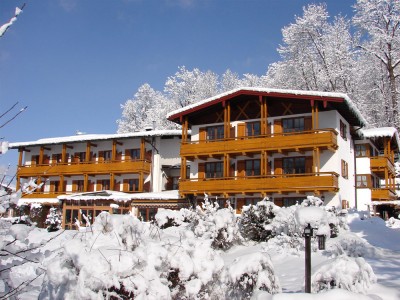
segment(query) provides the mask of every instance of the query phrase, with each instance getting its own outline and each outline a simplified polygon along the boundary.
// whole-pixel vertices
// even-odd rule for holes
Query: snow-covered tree
[[[399,128],[400,124],[399,116],[400,86],[400,4],[398,0],[358,0],[354,7],[356,12],[353,18],[353,22],[359,30],[360,40],[359,46],[365,53],[370,60],[374,62],[377,70],[382,73],[374,77],[375,84],[368,90],[380,89],[385,108],[385,114],[383,117],[386,126],[394,126]]]
[[[22,4],[24,5],[20,8],[16,7],[14,16],[7,22],[4,24],[0,26],[0,36],[1,38],[10,27],[17,19],[17,18],[23,10],[23,9],[25,6],[25,4]]]
[[[218,93],[218,75],[210,71],[203,72],[196,68],[191,71],[187,70],[185,66],[181,66],[174,76],[169,76],[165,84],[164,90],[168,98],[180,106],[181,108],[188,105],[213,96]]]
[[[142,85],[134,95],[133,99],[128,99],[125,104],[120,106],[123,110],[121,119],[117,120],[118,128],[118,133],[124,133],[137,131],[153,125],[153,120],[156,124],[156,129],[172,129],[176,128],[176,125],[166,119],[167,113],[174,109],[173,103],[166,98],[162,93],[153,89],[148,83]]]
[[[282,29],[283,39],[283,44],[277,49],[284,60],[271,65],[269,69],[267,83],[275,87],[284,88],[294,88],[308,90],[333,91],[342,91],[347,92],[351,91],[351,83],[350,85],[351,72],[354,61],[352,49],[352,38],[349,29],[350,23],[341,16],[336,17],[330,22],[326,5],[322,4],[311,4],[303,8],[303,15],[300,17],[296,17],[295,23],[290,24]]]
[[[61,221],[61,216],[57,208],[50,208],[49,213],[46,218],[45,223],[47,226],[47,230],[50,231],[56,231],[61,228],[62,220]]]

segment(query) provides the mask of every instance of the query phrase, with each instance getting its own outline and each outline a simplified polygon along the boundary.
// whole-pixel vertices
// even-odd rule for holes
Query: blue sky
[[[301,15],[303,6],[320,1],[290,0],[39,0],[0,0],[0,24],[6,23],[13,15],[15,7],[27,2],[24,11],[0,40],[0,115],[19,100],[18,109],[28,105],[27,110],[11,123],[0,129],[0,138],[12,142],[32,141],[43,138],[74,135],[77,130],[89,133],[115,133],[117,129],[116,120],[120,118],[122,112],[120,105],[132,96],[142,84],[149,83],[154,89],[162,90],[167,77],[176,74],[180,65],[189,69],[198,68],[203,71],[210,70],[220,75],[229,68],[240,75],[247,73],[261,75],[265,74],[269,64],[279,60],[276,49],[282,40],[281,29],[294,21],[295,15]],[[331,16],[339,14],[351,16],[353,0],[330,0],[325,2]],[[13,150],[0,156],[0,169],[10,163],[14,167],[17,163],[17,151]],[[0,124],[8,119],[3,117]]]

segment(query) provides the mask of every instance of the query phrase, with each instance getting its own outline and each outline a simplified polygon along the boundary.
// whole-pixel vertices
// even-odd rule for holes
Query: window
[[[221,126],[217,126],[207,127],[207,140],[212,140],[223,139],[224,137],[224,127],[222,124]]]
[[[345,123],[341,120],[340,121],[340,133],[341,137],[345,140],[347,140],[347,127]]]
[[[138,191],[139,187],[139,180],[137,179],[128,179],[128,191]]]
[[[260,122],[249,122],[251,123],[246,123],[246,135],[249,136],[259,136],[261,133]]]
[[[356,156],[359,157],[363,157],[367,156],[367,145],[363,144],[356,144],[355,146]]]
[[[73,192],[84,192],[84,180],[73,180]]]
[[[104,190],[109,190],[110,188],[110,180],[102,180],[100,181],[101,185],[101,189]]]
[[[129,153],[131,161],[132,160],[136,160],[140,159],[140,149],[129,149]]]
[[[32,155],[31,159],[31,163],[32,165],[39,164],[39,155]]]
[[[223,163],[221,162],[210,162],[205,164],[206,170],[206,178],[219,178],[223,177]]]
[[[289,198],[283,198],[283,205],[286,207],[292,206],[297,204],[301,204],[303,202],[304,198],[305,197],[301,198],[298,198],[293,197]]]
[[[356,178],[356,187],[359,188],[365,188],[369,186],[368,183],[368,177],[370,176],[366,175],[357,175]]]
[[[53,192],[60,192],[60,182],[58,181],[50,181],[50,191]]]
[[[261,174],[260,167],[260,160],[246,160],[245,163],[245,168],[246,176],[258,176]]]
[[[282,122],[283,132],[297,132],[304,131],[305,127],[304,122],[304,118],[291,118],[289,119],[283,119]]]
[[[62,154],[60,153],[56,154],[53,154],[52,157],[52,161],[53,165],[55,163],[61,163],[62,161]]]
[[[283,166],[283,173],[286,174],[301,174],[306,173],[306,158],[304,157],[294,157],[290,158],[283,158],[282,162]]]
[[[110,150],[106,151],[103,152],[104,161],[111,161],[112,155],[112,151]]]
[[[342,177],[347,179],[348,177],[348,163],[346,161],[342,160],[341,161],[341,169]]]
[[[75,162],[84,162],[86,158],[86,152],[76,152],[75,155]]]
[[[259,198],[245,198],[244,201],[245,199],[245,204],[246,206],[251,205],[255,205],[260,201],[263,199]]]

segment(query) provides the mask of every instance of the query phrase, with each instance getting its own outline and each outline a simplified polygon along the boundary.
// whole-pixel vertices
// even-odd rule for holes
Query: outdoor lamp
[[[304,229],[304,236],[307,237],[311,237],[313,234],[313,229],[310,225],[309,223]]]
[[[317,235],[318,239],[318,249],[321,250],[325,250],[325,248],[326,236],[324,235]]]

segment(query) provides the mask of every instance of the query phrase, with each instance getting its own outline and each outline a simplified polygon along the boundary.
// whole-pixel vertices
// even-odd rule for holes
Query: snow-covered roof
[[[165,191],[159,192],[139,193],[131,194],[127,193],[108,190],[104,190],[102,191],[90,192],[80,193],[68,195],[63,195],[56,197],[60,200],[65,200],[69,201],[76,200],[102,200],[125,201],[123,202],[134,200],[157,200],[180,199],[178,190]]]
[[[342,93],[330,92],[310,91],[300,90],[278,89],[258,87],[240,87],[197,102],[174,111],[170,112],[166,117],[170,120],[176,119],[176,118],[184,113],[189,113],[197,110],[203,107],[209,106],[220,101],[222,99],[233,96],[252,92],[266,94],[272,94],[275,96],[282,95],[282,97],[291,95],[294,96],[308,96],[312,97],[316,100],[324,100],[324,98],[335,98],[339,100],[344,100],[344,103],[346,103],[349,110],[352,111],[362,125],[366,125],[367,121],[366,120],[350,98],[346,94]]]
[[[170,190],[168,191],[157,192],[143,193],[131,194],[132,201],[133,200],[161,200],[176,199],[180,199],[179,192],[178,190]]]
[[[62,137],[48,138],[40,139],[35,141],[23,142],[19,142],[9,143],[9,148],[14,149],[20,147],[40,145],[58,144],[65,143],[79,142],[92,141],[96,141],[116,139],[132,138],[137,137],[142,137],[165,136],[181,136],[181,130],[150,130],[148,131],[132,132],[128,133],[114,134],[86,134],[70,136]]]
[[[398,148],[400,145],[400,141],[398,132],[396,128],[392,127],[382,127],[380,128],[361,129],[361,134],[366,138],[386,137],[390,137],[390,138],[394,137],[396,141]]]
[[[18,201],[17,206],[26,205],[32,205],[39,204],[37,205],[48,204],[52,204],[57,205],[60,203],[59,199],[55,198],[19,198]]]
[[[60,200],[66,200],[70,201],[75,200],[81,200],[85,201],[90,200],[110,200],[123,202],[130,201],[132,195],[127,193],[120,192],[108,190],[103,190],[101,191],[89,192],[72,194],[68,195],[63,195],[56,197]]]

